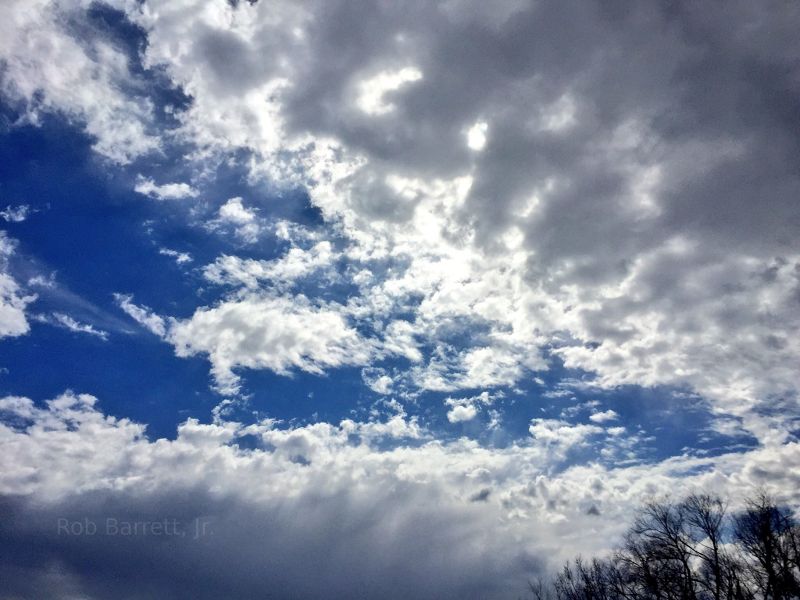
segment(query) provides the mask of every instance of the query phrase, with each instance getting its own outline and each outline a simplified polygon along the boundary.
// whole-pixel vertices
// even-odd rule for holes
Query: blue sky
[[[612,547],[632,506],[650,497],[701,488],[729,494],[761,486],[791,504],[798,500],[790,465],[797,460],[798,271],[797,138],[789,108],[798,104],[791,20],[762,12],[754,29],[745,3],[717,22],[695,8],[666,13],[646,3],[629,15],[590,4],[502,2],[492,12],[474,2],[404,3],[402,9],[373,3],[243,3],[72,2],[7,5],[0,46],[0,362],[0,494],[14,518],[6,540],[31,554],[29,564],[4,558],[0,567],[20,597],[33,597],[55,583],[82,597],[138,597],[130,586],[136,572],[115,564],[124,550],[146,565],[159,555],[150,539],[64,539],[47,524],[56,519],[210,517],[219,536],[201,548],[172,539],[173,570],[145,577],[154,597],[199,597],[186,570],[222,551],[262,572],[261,576],[210,570],[204,593],[235,592],[243,598],[268,585],[279,596],[357,593],[338,573],[354,573],[367,560],[364,589],[374,595],[509,597],[562,556]],[[331,554],[331,563],[309,575],[306,558]],[[386,591],[396,563],[403,565],[403,586]],[[438,555],[459,540],[449,561]]]
[[[217,255],[231,253],[253,259],[273,259],[285,252],[285,244],[270,238],[246,248],[227,235],[211,235],[196,224],[185,223],[186,207],[174,211],[145,200],[130,189],[135,178],[127,168],[111,175],[92,153],[90,140],[77,128],[49,116],[43,125],[12,128],[5,133],[2,177],[4,197],[9,206],[30,206],[31,217],[7,224],[7,232],[20,242],[10,268],[19,279],[52,278],[54,288],[32,286],[39,297],[32,307],[44,314],[66,314],[109,335],[104,338],[34,321],[31,334],[6,342],[2,394],[47,399],[66,389],[86,390],[101,398],[107,413],[148,424],[149,436],[174,438],[177,425],[189,417],[211,421],[211,410],[221,399],[210,388],[207,362],[200,357],[181,358],[120,310],[113,294],[129,292],[159,313],[189,318],[198,304],[211,304],[223,298],[217,289],[205,287],[193,263],[210,263]],[[567,369],[555,356],[546,371],[510,386],[497,386],[502,428],[487,437],[485,414],[479,423],[449,423],[446,417],[448,393],[422,391],[405,408],[412,415],[419,415],[439,437],[451,438],[463,435],[501,445],[529,435],[528,426],[532,418],[558,418],[566,408],[595,401],[598,411],[611,409],[619,414],[618,424],[643,432],[650,438],[640,458],[651,460],[679,454],[686,448],[710,449],[751,440],[729,440],[710,429],[709,409],[698,396],[682,401],[679,388],[625,386],[610,390],[558,388],[558,384],[575,380],[592,381],[591,373]],[[247,372],[241,418],[271,417],[300,424],[321,420],[335,422],[353,416],[363,417],[386,399],[364,385],[361,368],[339,368],[324,374]],[[266,220],[290,219],[295,224],[326,229],[304,193],[295,190],[277,197],[258,185],[248,185],[241,169],[225,169],[210,187],[209,195],[216,198],[247,197]],[[308,288],[341,301],[358,290],[311,281]],[[162,247],[192,254],[192,264],[177,264],[175,258],[158,252]],[[409,361],[387,359],[376,364],[378,368],[407,370]],[[584,407],[566,420],[586,423],[593,407]],[[466,388],[461,396],[478,395],[483,388]],[[7,107],[9,120],[16,118]]]

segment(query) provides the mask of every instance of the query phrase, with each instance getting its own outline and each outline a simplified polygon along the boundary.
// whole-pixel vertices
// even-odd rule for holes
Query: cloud
[[[447,416],[448,421],[455,423],[473,420],[477,414],[477,408],[473,405],[457,405],[448,411]]]
[[[478,592],[485,598],[500,598],[523,592],[528,579],[577,552],[589,553],[607,548],[624,532],[631,509],[644,499],[681,488],[732,490],[733,511],[742,491],[763,484],[783,501],[798,502],[796,477],[784,465],[797,463],[797,443],[708,458],[678,457],[661,462],[614,468],[595,463],[553,470],[546,449],[554,444],[578,444],[598,428],[539,420],[534,426],[537,438],[505,448],[484,448],[470,441],[404,440],[389,423],[415,430],[401,413],[388,421],[325,423],[284,427],[269,419],[249,425],[230,422],[203,424],[191,418],[180,425],[175,439],[149,440],[143,425],[101,413],[93,396],[68,392],[41,405],[21,396],[0,398],[0,496],[6,517],[0,540],[9,549],[0,565],[6,588],[25,597],[36,591],[48,597],[136,597],[139,589],[156,598],[188,593],[197,599],[235,593],[238,598],[262,597],[264,588],[278,595],[346,597],[362,594],[381,597],[454,598]],[[107,520],[118,524],[171,520],[187,534],[183,537],[148,532],[125,536],[115,535]],[[36,539],[36,554],[15,552],[29,546]],[[90,522],[98,528],[94,535],[81,535]],[[73,526],[75,534],[59,528],[60,519]],[[254,438],[256,447],[239,443]]]
[[[331,265],[336,257],[330,242],[322,241],[307,250],[297,247],[290,248],[284,256],[270,261],[262,260],[243,259],[233,256],[223,255],[203,269],[204,275],[208,280],[218,284],[256,289],[262,284],[266,283],[278,286],[290,286],[297,281]]]
[[[256,217],[255,210],[243,207],[242,198],[237,198],[228,199],[219,209],[219,217],[221,221],[238,225],[245,225],[253,222]]]
[[[49,315],[37,315],[33,318],[41,322],[64,328],[72,332],[87,334],[101,339],[107,341],[109,335],[107,331],[101,330],[96,328],[91,324],[79,322],[69,315],[60,312],[56,312]]]
[[[246,243],[253,243],[257,241],[262,229],[262,225],[257,215],[256,209],[245,207],[242,198],[238,197],[234,197],[229,199],[218,208],[218,217],[208,222],[207,226],[212,229],[232,227],[236,236]]]
[[[544,366],[539,349],[568,332],[556,353],[570,366],[598,374],[598,385],[689,385],[724,409],[750,413],[748,427],[758,429],[757,406],[774,395],[797,394],[791,373],[800,349],[776,330],[775,322],[794,332],[800,327],[793,302],[799,258],[790,245],[798,215],[793,196],[800,183],[793,165],[797,144],[779,98],[791,105],[795,85],[782,67],[798,51],[790,33],[795,17],[742,2],[716,22],[690,7],[666,12],[645,4],[628,16],[596,4],[568,3],[509,4],[491,27],[475,28],[473,3],[455,3],[447,8],[411,2],[396,10],[375,6],[357,14],[345,3],[305,3],[300,7],[277,3],[266,18],[264,6],[231,8],[236,20],[185,11],[179,21],[134,15],[150,28],[150,60],[163,62],[176,81],[198,91],[194,122],[199,140],[225,129],[224,146],[234,141],[265,159],[254,163],[253,174],[297,182],[297,172],[327,219],[339,223],[353,245],[350,256],[391,258],[409,265],[364,288],[365,304],[421,297],[411,321],[414,336],[428,339],[448,357],[427,356],[416,377],[421,386],[442,390],[474,385],[507,385]],[[489,328],[492,335],[451,353],[437,336],[455,316]],[[186,42],[195,52],[170,47],[178,22],[182,31],[217,29],[212,54],[205,33]],[[221,54],[242,60],[235,78],[222,88]],[[286,62],[254,65],[248,56],[273,54],[282,47]],[[276,90],[255,118],[254,99],[266,85]],[[715,42],[701,47],[689,41],[698,31]],[[367,19],[371,23],[370,36],[351,36]],[[481,153],[469,148],[463,136],[475,127],[472,146],[482,145]],[[565,39],[575,39],[568,52],[557,52]],[[743,103],[749,106],[747,119],[737,109]]]
[[[444,400],[444,404],[451,407],[447,414],[447,418],[449,422],[453,423],[469,421],[476,417],[480,409],[481,405],[488,406],[494,402],[495,398],[487,392],[483,392],[476,396],[465,398],[455,398],[449,397]]]
[[[156,184],[153,179],[143,177],[140,175],[137,180],[134,190],[136,192],[158,200],[174,200],[197,197],[199,194],[198,190],[186,183],[176,183]]]
[[[0,210],[0,215],[6,222],[17,223],[25,221],[32,211],[29,205],[10,206],[9,204],[4,210]]]
[[[342,240],[353,272],[378,275],[361,282],[349,316],[384,327],[403,321],[392,341],[413,360],[408,377],[424,389],[506,386],[548,367],[547,352],[571,367],[593,373],[599,387],[668,385],[692,388],[766,441],[778,425],[762,416],[774,398],[795,398],[800,322],[796,305],[799,256],[793,244],[798,218],[797,138],[791,108],[796,102],[797,15],[792,9],[735,2],[721,18],[682,4],[667,10],[647,3],[626,14],[597,2],[505,2],[490,17],[478,2],[378,4],[357,10],[347,1],[247,3],[218,2],[200,11],[197,4],[119,4],[147,36],[143,65],[157,68],[193,98],[173,136],[194,148],[194,160],[245,154],[251,180],[308,192],[310,200]],[[62,28],[44,2],[23,10],[14,2],[0,49],[8,61],[6,94],[31,104],[40,91],[44,106],[84,120],[101,153],[123,162],[164,144],[150,135],[151,101],[135,92],[126,60],[109,42],[90,36],[82,46]],[[248,244],[260,236],[262,219],[234,197],[217,218]],[[454,345],[450,334],[459,326],[464,334]],[[51,68],[66,61],[73,69]]]
[[[350,326],[342,306],[334,303],[314,304],[302,295],[288,296],[249,294],[224,300],[214,306],[198,308],[188,319],[165,318],[133,303],[132,297],[118,294],[116,298],[122,309],[143,326],[174,346],[177,355],[183,357],[204,354],[209,357],[217,390],[224,394],[238,394],[241,381],[234,371],[238,369],[268,369],[280,374],[288,374],[294,369],[321,374],[327,369],[342,366],[367,364],[374,350],[374,343],[364,338]]]
[[[373,391],[384,396],[392,392],[394,385],[394,381],[390,375],[383,369],[379,368],[368,368],[362,370],[362,378],[367,386]]]
[[[313,235],[270,218],[237,195],[220,205],[207,228],[231,233],[252,249],[267,231],[292,244],[280,257],[221,256],[203,270],[206,281],[231,288],[215,304],[195,306],[190,318],[165,317],[118,294],[120,308],[183,356],[207,355],[218,391],[239,394],[243,369],[266,369],[285,375],[358,365],[368,386],[383,395],[415,389],[451,393],[448,421],[474,420],[490,403],[457,395],[512,387],[557,363],[586,373],[583,385],[609,389],[630,385],[686,388],[710,401],[719,432],[753,431],[761,445],[752,451],[706,458],[685,455],[648,463],[633,450],[642,441],[609,410],[589,414],[589,423],[570,423],[578,412],[530,421],[529,437],[499,448],[433,438],[400,410],[384,421],[290,426],[184,422],[175,440],[148,440],[143,425],[101,414],[92,397],[67,394],[42,407],[25,398],[5,398],[0,406],[10,418],[0,432],[0,481],[14,518],[3,547],[35,538],[47,549],[43,563],[3,562],[4,576],[23,596],[52,597],[55,585],[81,596],[116,597],[145,573],[148,592],[169,596],[196,584],[192,597],[255,596],[266,590],[298,590],[301,596],[512,597],[547,560],[606,548],[639,500],[682,487],[707,486],[738,499],[748,486],[764,485],[796,505],[798,446],[791,433],[798,395],[800,257],[795,243],[798,223],[797,11],[784,5],[734,1],[723,11],[642,3],[627,11],[601,2],[446,1],[355,4],[338,0],[260,2],[118,2],[145,40],[135,54],[88,24],[86,2],[16,2],[4,3],[0,29],[3,96],[32,124],[54,111],[86,129],[99,155],[123,165],[177,143],[183,156],[207,178],[216,165],[245,164],[249,183],[281,192],[302,190],[324,222]],[[137,538],[124,547],[100,539],[71,543],[51,530],[59,515],[100,518],[110,505],[119,517],[171,513],[188,520],[211,515],[222,528],[213,547],[155,545]],[[7,268],[13,244],[0,234],[0,337],[25,334],[28,297]],[[156,98],[136,62],[191,98],[172,130],[154,126]],[[136,190],[156,198],[195,197],[194,187],[140,177]],[[336,273],[344,298],[298,287],[313,277]],[[597,463],[571,464],[590,449],[600,451]],[[263,444],[252,451],[235,443],[246,434]],[[572,395],[573,385],[542,393],[547,398]],[[388,356],[402,359],[389,369],[378,363]]]
[[[282,430],[269,423],[243,428],[235,424],[204,425],[192,420],[183,424],[175,441],[148,442],[140,425],[99,414],[90,396],[65,394],[41,409],[25,398],[0,399],[0,410],[20,420],[19,429],[3,427],[4,467],[0,481],[13,530],[3,528],[4,547],[38,530],[47,554],[61,564],[61,570],[84,595],[95,597],[127,588],[137,569],[152,595],[168,596],[186,572],[198,574],[180,585],[195,598],[212,597],[224,589],[242,598],[259,597],[265,588],[281,595],[296,593],[309,597],[351,597],[355,593],[396,597],[454,597],[471,589],[480,589],[493,596],[518,586],[496,579],[498,573],[516,574],[539,565],[527,552],[509,551],[498,533],[484,528],[492,521],[468,501],[481,488],[459,473],[466,497],[453,497],[447,486],[430,485],[418,480],[423,463],[414,459],[412,471],[404,474],[407,450],[374,450],[368,437],[354,443],[370,425],[344,421],[340,427],[323,424]],[[213,533],[204,539],[134,536],[123,538],[104,535],[108,517],[121,521],[155,519],[163,513],[188,528],[201,519]],[[5,582],[26,590],[48,583],[48,562],[24,565],[12,559],[2,561]],[[49,463],[48,474],[62,468],[66,485],[49,478],[31,486],[23,463],[7,470],[24,452],[39,448],[39,468]],[[100,523],[100,536],[68,538],[57,529],[58,519]],[[105,578],[106,567],[116,563],[123,551],[132,565],[162,557],[169,570],[115,568],[117,576]],[[448,453],[432,445],[425,453],[431,465],[445,473]],[[242,435],[257,436],[263,448],[245,452],[235,445]],[[452,544],[463,539],[484,540],[479,546]],[[68,451],[61,454],[53,445],[60,436]],[[433,565],[429,560],[443,552],[449,559]],[[70,555],[86,557],[95,567],[70,559]],[[33,498],[48,499],[43,509],[28,501]],[[98,460],[80,461],[87,452],[98,453]],[[392,579],[399,569],[403,572],[402,583]],[[71,549],[81,546],[87,553],[71,554]],[[212,491],[219,484],[225,491],[221,496]],[[100,483],[104,472],[110,487]],[[50,598],[64,593],[50,589]],[[385,434],[374,440],[377,447]]]
[[[475,151],[479,151],[483,150],[486,144],[487,139],[488,123],[480,121],[470,127],[467,133],[467,144],[470,149]]]
[[[719,20],[686,6],[665,10],[647,4],[626,15],[598,3],[505,3],[490,15],[478,3],[466,0],[438,5],[409,1],[394,9],[379,4],[356,12],[347,2],[216,3],[206,11],[192,4],[118,4],[148,37],[142,58],[145,68],[157,68],[192,99],[172,137],[194,148],[192,160],[246,154],[251,180],[308,191],[312,203],[343,240],[351,274],[376,273],[371,280],[359,280],[358,318],[387,328],[403,313],[402,333],[386,339],[413,359],[411,379],[424,389],[508,386],[549,365],[541,350],[549,349],[569,366],[597,374],[597,385],[687,385],[766,436],[759,414],[770,398],[798,395],[793,366],[800,355],[796,301],[798,253],[792,247],[797,221],[796,137],[789,112],[797,91],[789,64],[797,52],[794,12],[738,2]],[[124,55],[106,39],[91,35],[80,44],[45,4],[10,4],[2,53],[8,64],[4,94],[27,103],[31,120],[42,110],[58,110],[85,122],[101,153],[122,163],[165,144],[151,135],[152,101],[138,92]],[[221,206],[215,222],[251,244],[264,232],[263,218],[238,197]],[[474,332],[453,347],[446,337],[457,320]],[[62,12],[79,15],[81,4],[70,4]],[[241,261],[237,273],[261,268]],[[372,271],[380,260],[398,267]],[[358,35],[367,21],[370,35]],[[51,68],[68,61],[70,70]]]
[[[3,3],[0,30],[0,53],[5,67],[1,93],[21,110],[23,122],[37,124],[44,113],[57,112],[83,126],[94,141],[93,147],[99,154],[116,163],[124,164],[160,148],[160,140],[151,130],[153,115],[152,101],[144,95],[135,93],[143,84],[129,69],[128,57],[85,18],[87,4],[79,0],[61,2],[12,0]],[[78,29],[67,26],[77,20],[84,26]]]
[[[175,262],[179,265],[186,264],[193,261],[192,257],[189,253],[181,252],[172,249],[164,248],[159,248],[159,254],[161,255],[168,256],[175,259]]]
[[[392,103],[385,100],[386,95],[396,91],[408,84],[422,79],[422,73],[414,67],[405,67],[396,71],[384,71],[358,84],[359,91],[356,103],[361,110],[371,116],[378,116],[387,114],[396,108]]]
[[[191,318],[173,323],[169,330],[168,339],[175,347],[178,356],[188,356],[199,353],[208,354],[217,385],[222,393],[237,393],[239,384],[238,379],[232,371],[237,368],[265,368],[285,375],[295,368],[314,373],[322,373],[325,369],[346,365],[362,365],[368,363],[372,352],[371,344],[349,325],[339,306],[334,304],[314,305],[302,296],[288,297],[255,295],[221,303],[215,307],[198,309]]]
[[[553,456],[559,460],[564,460],[569,451],[587,445],[589,440],[604,433],[603,428],[595,425],[580,424],[574,425],[562,420],[538,418],[532,420],[529,430],[534,439],[544,445]]]
[[[25,312],[26,306],[36,299],[36,295],[25,295],[21,287],[8,271],[9,267],[9,258],[15,252],[16,241],[8,237],[4,231],[0,231],[0,338],[21,336],[29,332],[30,328]]]
[[[589,420],[595,423],[601,424],[606,422],[618,420],[619,416],[613,409],[607,409],[609,410],[595,412],[589,416]]]
[[[151,309],[134,304],[132,295],[116,294],[114,296],[121,309],[138,323],[154,334],[160,337],[166,336],[167,328],[166,321],[161,317],[155,314]]]

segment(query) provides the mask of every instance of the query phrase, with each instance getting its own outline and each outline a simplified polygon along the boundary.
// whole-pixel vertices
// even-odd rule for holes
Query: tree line
[[[588,561],[579,557],[567,563],[555,576],[529,583],[534,600],[784,600],[800,598],[800,530],[791,511],[775,502],[765,493],[759,493],[745,501],[743,510],[732,512],[721,498],[707,494],[693,494],[679,501],[653,501],[644,505],[636,515],[619,548],[609,556]]]

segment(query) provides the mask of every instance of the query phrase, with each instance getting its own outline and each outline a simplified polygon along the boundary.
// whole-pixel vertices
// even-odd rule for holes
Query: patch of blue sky
[[[200,306],[211,306],[231,290],[205,281],[200,268],[224,254],[261,260],[280,258],[290,246],[266,227],[255,242],[244,241],[224,229],[211,233],[205,225],[228,199],[238,197],[267,224],[284,219],[320,234],[341,251],[343,243],[302,189],[277,191],[265,183],[251,183],[246,174],[247,153],[235,153],[214,166],[213,178],[200,178],[177,140],[165,152],[143,157],[124,168],[106,164],[91,151],[92,140],[60,117],[44,115],[38,127],[9,126],[20,116],[12,106],[0,106],[4,124],[0,146],[0,205],[29,205],[36,212],[24,222],[3,224],[20,245],[11,266],[19,281],[54,276],[52,287],[37,285],[33,313],[63,313],[109,334],[107,340],[34,321],[30,336],[4,341],[0,393],[28,395],[39,400],[53,397],[67,387],[99,396],[107,412],[147,423],[151,437],[174,437],[176,424],[191,416],[206,422],[221,398],[209,389],[208,361],[204,357],[176,358],[172,347],[151,336],[120,312],[112,294],[128,293],[160,314],[187,318]],[[604,427],[625,427],[625,435],[638,435],[637,459],[655,460],[688,452],[712,454],[755,446],[752,436],[715,432],[714,417],[701,399],[676,389],[627,387],[604,391],[590,386],[591,375],[565,369],[553,355],[549,372],[529,373],[515,386],[492,390],[498,397],[472,420],[449,423],[445,398],[474,396],[485,389],[417,393],[404,399],[405,410],[445,440],[464,435],[497,447],[528,439],[531,419],[559,419],[571,424],[590,424],[593,412],[614,411],[616,417],[603,423]],[[242,419],[267,416],[294,424],[368,417],[393,396],[382,396],[365,387],[360,367],[345,367],[321,375],[299,372],[287,376],[265,371],[243,371],[244,389],[249,398],[235,409]],[[145,94],[156,106],[156,123],[162,130],[171,128],[192,99],[171,84],[159,69],[144,69],[140,60],[145,34],[111,9],[94,7],[83,26],[122,49]],[[330,302],[345,303],[359,294],[348,278],[314,274],[295,283],[291,292]],[[479,346],[489,327],[472,319],[448,320],[436,333],[437,341],[459,348]],[[196,198],[158,201],[132,191],[141,176],[159,184],[185,182],[198,190]],[[406,268],[402,258],[365,264],[379,281]],[[601,445],[590,442],[570,452],[566,463],[600,459]],[[420,298],[409,295],[390,318],[413,320]],[[389,357],[372,365],[400,373],[412,366],[406,358]],[[181,265],[158,252],[162,247],[191,254],[193,262]],[[373,334],[372,323],[355,323],[360,334]],[[340,261],[332,266],[339,273],[354,266]],[[435,345],[422,345],[421,350],[429,357]]]
[[[110,334],[106,340],[33,321],[30,335],[2,341],[0,394],[28,395],[40,401],[58,395],[66,387],[98,396],[109,413],[147,423],[151,435],[175,437],[175,425],[191,415],[206,421],[220,398],[209,390],[208,362],[200,357],[179,360],[172,349],[125,316],[114,301],[114,293],[130,293],[159,313],[188,318],[199,305],[215,303],[225,290],[205,284],[199,271],[177,265],[172,258],[158,254],[161,246],[195,255],[194,265],[207,264],[223,252],[236,253],[239,244],[226,235],[211,235],[199,225],[187,225],[180,212],[133,192],[133,165],[127,170],[103,164],[91,153],[91,141],[59,117],[45,117],[40,126],[12,127],[3,132],[0,147],[0,204],[31,206],[36,212],[23,222],[2,224],[11,237],[20,241],[10,267],[15,279],[24,283],[38,277],[42,283],[28,286],[39,298],[29,308],[35,314],[62,313]],[[281,219],[295,216],[303,225],[312,225],[317,217],[307,206],[307,197],[297,193],[281,203]],[[282,248],[267,236],[250,253],[273,259]],[[226,192],[234,194],[246,189],[229,184],[243,179],[230,172],[220,180],[231,185]]]

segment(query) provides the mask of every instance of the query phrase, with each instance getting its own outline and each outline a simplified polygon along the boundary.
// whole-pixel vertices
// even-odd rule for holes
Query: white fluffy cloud
[[[606,549],[624,529],[630,510],[643,499],[681,489],[732,490],[733,509],[744,491],[761,484],[788,502],[798,503],[796,475],[784,465],[798,461],[796,443],[710,458],[677,457],[659,463],[610,468],[595,464],[552,471],[555,454],[603,432],[595,425],[572,426],[556,421],[536,421],[532,438],[504,449],[489,449],[464,439],[445,443],[425,438],[401,413],[387,421],[324,423],[286,428],[270,420],[247,426],[231,422],[203,424],[191,419],[180,425],[176,439],[149,440],[142,425],[102,414],[93,396],[67,393],[41,406],[24,397],[0,398],[0,488],[7,516],[0,540],[9,549],[33,535],[49,548],[46,561],[18,562],[12,556],[1,565],[5,583],[23,597],[36,589],[46,597],[66,597],[62,581],[53,578],[51,558],[82,597],[109,597],[133,584],[155,596],[170,596],[179,584],[195,598],[218,597],[220,590],[235,590],[239,598],[258,597],[266,589],[313,597],[462,597],[480,590],[483,597],[500,598],[524,592],[527,579],[567,556]],[[188,530],[200,519],[214,535],[205,539],[163,538],[156,544],[151,536],[109,537],[104,530],[106,518],[135,521],[173,519]],[[58,531],[58,519],[99,525],[98,535],[69,537]],[[168,570],[142,569],[137,565],[167,560]],[[256,439],[256,447],[249,450],[239,444],[247,437]]]
[[[452,423],[468,421],[474,419],[477,414],[477,409],[474,405],[468,404],[466,405],[455,405],[448,411],[447,416],[448,420]]]
[[[255,209],[247,207],[243,204],[243,199],[239,197],[229,199],[218,208],[218,217],[208,222],[207,226],[212,230],[220,228],[231,228],[237,237],[247,243],[253,243],[257,241],[262,229],[262,223],[257,214]]]
[[[233,371],[238,368],[266,368],[284,375],[294,368],[321,374],[325,369],[345,365],[360,365],[369,363],[371,347],[349,324],[336,305],[315,306],[303,297],[277,297],[256,295],[225,302],[210,308],[198,309],[190,319],[172,322],[167,339],[174,345],[179,356],[188,356],[199,353],[208,354],[217,384],[223,393],[237,393],[239,382]]]
[[[314,304],[302,295],[280,296],[258,293],[229,298],[213,306],[200,308],[189,318],[183,320],[158,316],[148,309],[134,304],[130,296],[117,295],[120,306],[133,318],[152,332],[174,345],[177,356],[208,355],[217,389],[224,394],[238,394],[241,381],[235,371],[239,369],[268,369],[280,374],[288,374],[295,369],[320,374],[327,369],[347,365],[367,365],[375,349],[373,343],[361,336],[349,323],[342,306],[334,303]]]
[[[7,236],[4,231],[0,231],[0,337],[14,337],[26,334],[30,328],[25,312],[26,306],[36,299],[35,295],[26,295],[21,287],[8,271],[9,257],[13,254],[16,242]]]
[[[449,397],[445,399],[445,405],[450,407],[447,413],[447,419],[452,423],[470,421],[476,417],[480,409],[481,405],[487,406],[492,404],[495,398],[487,392],[483,392],[476,396],[465,398],[455,398]]]
[[[172,200],[198,197],[199,192],[187,183],[176,183],[156,184],[153,179],[140,176],[137,179],[134,190],[138,193],[160,200]]]
[[[129,69],[127,56],[100,33],[91,30],[83,17],[91,3],[83,0],[68,0],[57,2],[46,0],[9,0],[0,6],[0,54],[4,67],[2,90],[6,97],[21,103],[26,121],[37,123],[41,112],[56,111],[79,123],[84,123],[88,134],[95,138],[94,148],[100,154],[117,163],[127,163],[139,156],[157,150],[160,146],[159,138],[151,132],[153,106],[146,96],[133,93],[139,87]],[[66,26],[75,18],[87,28],[80,32]]]
[[[617,420],[619,416],[617,412],[611,409],[607,409],[609,410],[595,412],[588,417],[592,422],[601,424],[604,423]]]
[[[289,286],[298,280],[315,273],[329,266],[336,257],[330,242],[322,241],[307,250],[294,246],[283,256],[272,261],[245,259],[233,256],[223,255],[214,262],[204,268],[204,274],[207,279],[217,284],[224,284],[237,287],[242,286],[249,289],[257,289],[263,282],[278,286]]]

